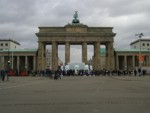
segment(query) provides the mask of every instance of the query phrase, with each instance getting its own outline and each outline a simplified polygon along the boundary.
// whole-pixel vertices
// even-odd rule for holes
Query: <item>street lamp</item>
[[[10,65],[10,61],[8,59],[8,65]]]
[[[134,35],[139,37],[139,43],[140,47],[139,54],[139,67],[141,68],[142,67],[142,63],[141,58],[142,57],[141,54],[141,39],[143,35],[144,37],[144,34],[143,33],[139,33],[139,34]]]

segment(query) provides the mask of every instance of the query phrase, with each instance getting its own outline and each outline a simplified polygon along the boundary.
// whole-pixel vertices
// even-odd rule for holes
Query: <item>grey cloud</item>
[[[19,42],[24,48],[29,47],[33,48],[37,47],[37,38],[35,34],[38,30],[38,26],[63,26],[72,21],[74,11],[78,11],[80,22],[89,26],[110,27],[114,27],[114,32],[117,33],[114,44],[115,44],[115,47],[124,48],[129,48],[130,42],[138,38],[133,34],[143,32],[145,36],[143,37],[149,37],[150,35],[149,28],[150,30],[150,22],[149,24],[150,14],[149,12],[150,8],[150,0],[121,0],[76,0],[0,0],[0,38],[9,38],[13,37],[13,39]],[[89,49],[91,53],[88,54],[92,54],[92,50],[93,49]],[[73,48],[78,50],[81,48]],[[60,51],[64,51],[61,48]]]
[[[115,7],[111,10],[110,11],[110,16],[117,16],[128,15],[132,15],[133,13],[133,15],[141,13],[148,13],[149,9],[150,9],[149,4],[150,6],[150,1],[144,2],[146,1],[141,0],[143,1],[131,0],[133,1],[129,0],[125,0],[123,1],[119,1],[119,3],[115,5],[117,6]]]
[[[21,23],[26,22],[25,20],[29,19],[34,14],[34,10],[32,9],[34,9],[33,5],[34,3],[29,0],[6,0],[8,1],[3,3],[3,2],[2,0],[0,4],[1,9],[0,14],[3,18],[0,19],[1,24],[2,22],[5,23],[11,23],[13,22],[17,24]]]

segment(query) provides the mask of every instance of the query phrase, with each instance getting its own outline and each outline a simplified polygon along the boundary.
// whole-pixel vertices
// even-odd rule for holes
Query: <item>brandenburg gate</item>
[[[112,32],[113,28],[111,27],[89,27],[86,25],[80,24],[76,16],[78,15],[74,15],[74,19],[72,23],[70,24],[68,24],[63,27],[39,27],[39,32],[37,33],[36,34],[38,38],[38,48],[37,67],[38,71],[47,69],[46,68],[46,58],[45,54],[46,50],[46,45],[52,45],[52,51],[51,49],[52,59],[52,66],[51,64],[52,70],[57,70],[58,68],[58,45],[65,45],[65,64],[68,64],[70,61],[70,45],[81,45],[82,47],[82,62],[86,64],[88,63],[87,58],[87,45],[93,45],[94,47],[94,55],[92,61],[93,61],[92,65],[94,70],[98,70],[102,69],[101,64],[102,61],[101,60],[100,45],[104,45],[106,48],[106,60],[105,68],[109,70],[113,70],[115,68],[114,64],[114,50],[113,46],[114,38],[116,34]]]

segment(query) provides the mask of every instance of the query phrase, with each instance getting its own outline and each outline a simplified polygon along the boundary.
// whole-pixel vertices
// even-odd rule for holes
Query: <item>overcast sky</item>
[[[107,27],[114,27],[113,32],[117,33],[114,43],[114,48],[129,48],[131,42],[139,38],[134,35],[143,32],[144,34],[143,38],[150,38],[150,0],[0,0],[0,39],[6,39],[10,38],[20,43],[23,48],[37,48],[38,45],[37,40],[35,33],[38,32],[38,26],[63,26],[71,22],[73,18],[74,11],[78,11],[79,18],[80,22],[89,26]],[[82,60],[77,56],[81,55],[81,47],[72,46],[70,51],[76,51],[71,54],[71,58],[74,62]],[[60,47],[59,57],[64,61],[64,52],[63,52],[64,46]],[[88,55],[91,57],[93,53],[90,52],[92,47],[89,46]],[[73,54],[78,53],[80,54]]]

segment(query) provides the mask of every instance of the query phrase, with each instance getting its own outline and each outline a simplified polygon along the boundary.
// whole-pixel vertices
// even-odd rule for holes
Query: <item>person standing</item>
[[[0,72],[0,81],[2,78],[1,73],[1,69]]]
[[[138,71],[139,76],[141,76],[142,75],[141,70],[141,68],[139,68]]]
[[[137,74],[137,70],[135,68],[134,73],[135,77]]]
[[[1,71],[1,76],[3,82],[5,79],[6,72],[3,68]]]

